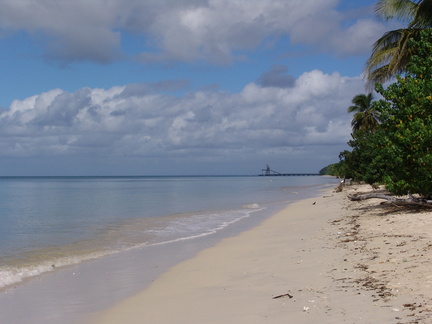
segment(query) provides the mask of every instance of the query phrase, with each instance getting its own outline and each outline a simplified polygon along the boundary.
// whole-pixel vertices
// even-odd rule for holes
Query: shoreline
[[[360,202],[352,202],[347,199],[348,192],[364,190],[370,191],[370,186],[348,186],[342,193],[334,193],[330,188],[319,196],[293,203],[255,227],[234,237],[228,238],[169,269],[144,290],[111,308],[89,316],[83,322],[91,324],[130,323],[283,323],[287,321],[298,323],[426,323],[432,319],[432,276],[429,271],[432,259],[427,250],[432,250],[429,233],[432,228],[431,212],[422,212],[407,216],[403,211],[396,214],[386,210],[386,217],[381,217],[382,210],[377,199]],[[390,234],[386,223],[391,224]]]
[[[308,185],[298,185],[299,180],[290,181],[261,179],[257,177],[215,177],[181,178],[172,178],[162,181],[144,181],[140,178],[131,177],[136,181],[112,181],[104,177],[97,181],[62,181],[35,181],[26,177],[20,185],[30,189],[20,196],[34,195],[35,188],[44,193],[46,199],[55,200],[55,204],[31,202],[28,213],[23,211],[22,215],[11,205],[3,217],[5,235],[1,238],[0,251],[0,293],[62,268],[74,266],[132,249],[162,244],[176,244],[176,241],[188,240],[228,230],[233,223],[255,218],[257,214],[272,215],[277,208],[282,208],[291,201],[302,195],[297,193],[304,191],[309,192]],[[61,211],[61,206],[66,206],[76,199],[79,209],[66,212]],[[321,183],[329,179],[312,177],[313,194]],[[59,189],[55,196],[50,198],[51,186]],[[13,222],[15,218],[20,219],[22,227]],[[117,199],[108,199],[112,194],[114,189]],[[13,188],[18,184],[12,181],[8,186]],[[134,195],[127,196],[129,190],[133,190]],[[10,195],[15,196],[16,192],[12,190]],[[151,186],[156,186],[157,190],[151,190]],[[97,187],[97,191],[88,188]],[[26,202],[17,202],[17,206]]]

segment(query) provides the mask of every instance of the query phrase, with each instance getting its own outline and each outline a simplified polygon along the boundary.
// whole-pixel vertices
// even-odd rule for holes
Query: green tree
[[[380,131],[370,139],[371,145],[378,145],[376,154],[371,163],[371,169],[381,157],[385,167],[382,177],[384,182],[389,190],[397,194],[418,194],[424,197],[432,197],[432,54],[432,30],[430,29],[421,32],[418,40],[412,38],[409,42],[409,48],[416,48],[416,53],[411,58],[406,67],[405,77],[398,76],[396,82],[384,89],[382,85],[377,85],[376,91],[385,98],[377,102],[377,108],[381,113],[381,120]]]
[[[320,175],[330,175],[335,176],[341,178],[351,178],[353,177],[348,163],[347,162],[347,158],[351,153],[352,152],[346,151],[340,153],[339,157],[340,161],[338,163],[334,163],[327,166],[321,169],[319,172]]]
[[[415,1],[405,0],[380,0],[376,6],[376,13],[380,16],[387,20],[395,18],[408,23],[408,27],[387,32],[379,39],[375,43],[370,58],[368,59],[364,70],[368,88],[372,88],[376,82],[383,83],[389,80],[396,75],[404,72],[406,65],[409,61],[411,56],[415,53],[415,49],[408,46],[409,39],[419,39],[419,35],[422,30],[432,27],[432,0],[419,0]]]
[[[379,123],[379,112],[375,108],[373,104],[373,97],[372,92],[368,94],[360,94],[355,96],[352,101],[353,105],[348,108],[348,113],[354,113],[353,119],[351,125],[354,133],[358,131],[375,131]]]
[[[363,181],[369,184],[382,183],[384,175],[386,171],[386,157],[385,153],[382,149],[381,139],[383,135],[381,127],[379,127],[375,132],[361,131],[352,134],[353,139],[347,143],[352,147],[352,152],[345,151],[340,154],[343,155],[345,161],[346,167],[350,169],[351,177],[356,181]]]

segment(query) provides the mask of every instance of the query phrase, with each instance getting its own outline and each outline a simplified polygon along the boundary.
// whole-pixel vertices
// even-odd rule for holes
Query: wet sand
[[[352,192],[371,191],[370,186],[347,186],[340,194],[329,190],[317,197],[292,204],[254,228],[235,237],[229,238],[199,253],[193,258],[176,265],[153,282],[148,288],[110,308],[81,320],[87,323],[314,323],[432,323],[432,211],[380,205],[381,200],[373,199],[361,202],[348,201],[347,195]]]

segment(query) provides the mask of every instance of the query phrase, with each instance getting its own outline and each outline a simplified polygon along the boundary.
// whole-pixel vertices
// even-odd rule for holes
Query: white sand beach
[[[329,189],[318,197],[301,201],[290,205],[258,226],[235,237],[226,239],[192,258],[175,266],[155,280],[147,289],[111,308],[90,316],[84,320],[90,324],[146,323],[353,323],[432,323],[432,212],[391,206],[383,207],[377,198],[361,202],[350,202],[347,197],[349,192],[371,191],[370,186],[359,186],[353,185],[338,194]]]

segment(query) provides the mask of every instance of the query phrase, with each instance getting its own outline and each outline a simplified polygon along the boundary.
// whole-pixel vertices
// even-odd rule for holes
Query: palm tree
[[[409,40],[413,38],[418,39],[421,30],[432,27],[432,0],[418,0],[414,1],[408,0],[380,0],[376,6],[376,13],[380,16],[388,20],[394,18],[408,22],[408,27],[404,29],[400,29],[387,32],[379,39],[374,44],[371,56],[366,63],[364,72],[367,83],[367,88],[371,89],[376,82],[384,83],[397,74],[404,72],[405,67],[413,53],[408,47]]]
[[[359,94],[355,96],[352,100],[353,105],[348,108],[348,113],[354,113],[353,119],[351,123],[352,128],[354,133],[358,131],[375,131],[378,126],[380,122],[380,115],[378,111],[374,108],[373,101],[373,97],[372,92],[368,94]]]

